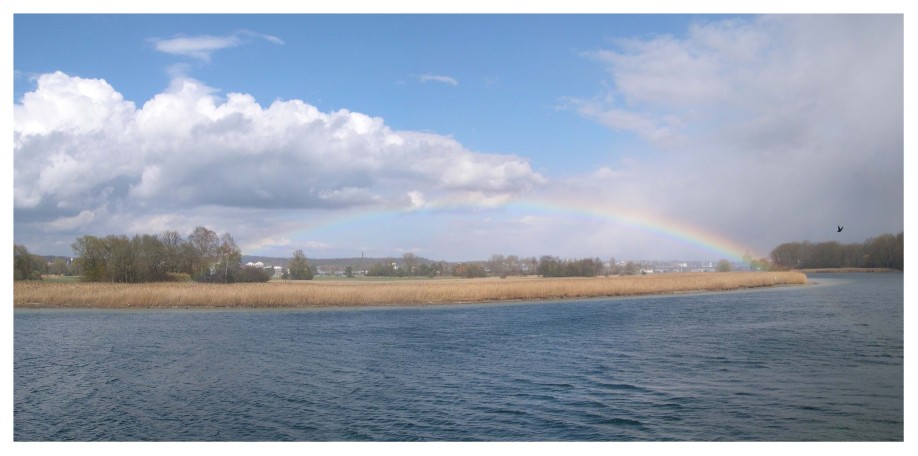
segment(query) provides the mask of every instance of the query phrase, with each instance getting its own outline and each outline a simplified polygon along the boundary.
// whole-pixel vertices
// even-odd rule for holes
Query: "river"
[[[14,440],[23,441],[903,441],[903,274],[810,274],[811,285],[747,291],[648,297],[422,307],[307,310],[14,310]]]

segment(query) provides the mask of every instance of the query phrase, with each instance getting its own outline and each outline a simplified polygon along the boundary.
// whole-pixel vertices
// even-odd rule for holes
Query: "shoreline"
[[[807,277],[802,271],[775,272],[678,273],[637,276],[621,276],[586,278],[548,278],[532,277],[518,278],[448,279],[414,280],[383,282],[309,281],[272,282],[255,284],[153,283],[145,284],[15,282],[14,287],[14,309],[234,309],[280,308],[301,309],[380,307],[406,307],[479,304],[700,293],[807,284]]]

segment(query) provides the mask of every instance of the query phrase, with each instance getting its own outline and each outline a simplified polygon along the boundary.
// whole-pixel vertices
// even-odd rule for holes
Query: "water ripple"
[[[681,440],[718,441],[903,440],[903,374],[902,275],[850,276],[838,284],[761,292],[494,306],[323,311],[15,311],[14,434],[15,440],[92,441],[564,441]]]

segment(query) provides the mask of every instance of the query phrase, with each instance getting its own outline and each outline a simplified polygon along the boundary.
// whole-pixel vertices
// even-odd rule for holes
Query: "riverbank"
[[[134,284],[15,282],[14,287],[14,308],[303,308],[423,305],[528,300],[545,300],[722,291],[761,287],[806,284],[806,275],[800,272],[731,272],[727,273],[691,273],[585,278],[507,278],[415,280],[386,282],[304,281],[234,284],[175,283]]]

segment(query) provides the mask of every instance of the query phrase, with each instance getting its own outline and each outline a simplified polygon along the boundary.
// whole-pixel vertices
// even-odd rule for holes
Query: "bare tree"
[[[221,242],[218,251],[220,256],[219,265],[223,273],[223,283],[229,283],[235,281],[234,278],[240,267],[241,259],[241,252],[231,235],[225,232],[221,237]]]
[[[216,233],[204,227],[196,227],[194,231],[188,237],[188,243],[191,247],[194,254],[192,265],[192,274],[196,276],[209,274],[211,268],[217,261],[219,254],[220,241]]]
[[[418,258],[414,253],[410,252],[403,253],[403,259],[405,274],[409,276],[414,275],[418,266],[419,262]]]

